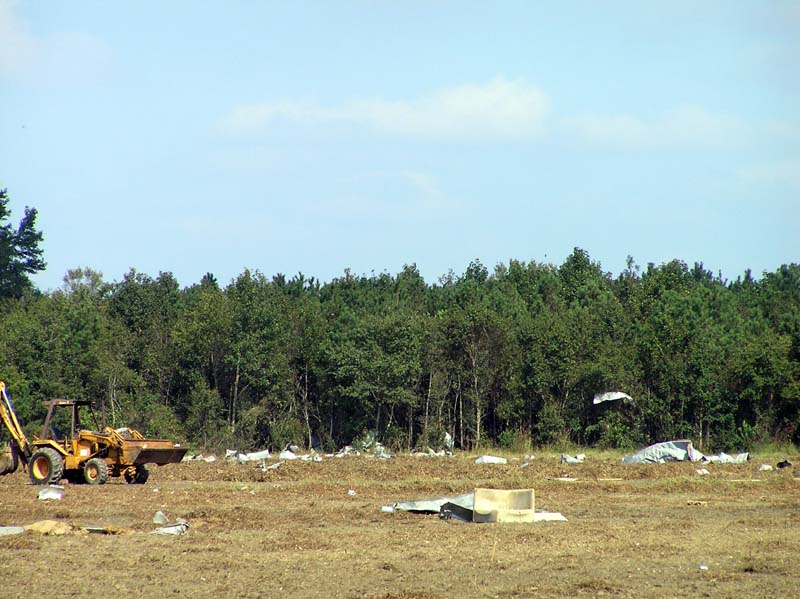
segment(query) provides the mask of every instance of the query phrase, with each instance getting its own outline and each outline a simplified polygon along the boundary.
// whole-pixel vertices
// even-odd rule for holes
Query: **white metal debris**
[[[608,392],[596,394],[593,399],[593,404],[598,404],[609,401],[615,401],[621,399],[625,400],[625,402],[632,402],[633,400],[630,395],[618,391],[613,392]]]
[[[483,455],[475,460],[475,464],[507,464],[507,459],[500,457],[488,455]]]
[[[59,500],[63,498],[64,492],[64,487],[57,485],[51,485],[47,487],[40,490],[38,494],[38,500]]]
[[[190,526],[187,520],[177,518],[175,524],[159,528],[151,532],[150,534],[161,535],[181,535],[187,532]]]

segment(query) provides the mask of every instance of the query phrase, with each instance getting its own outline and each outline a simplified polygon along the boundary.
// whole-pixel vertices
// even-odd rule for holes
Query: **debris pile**
[[[684,461],[720,464],[743,464],[751,459],[749,453],[745,452],[732,456],[725,453],[720,453],[716,455],[705,455],[694,448],[691,441],[684,439],[653,444],[632,455],[623,457],[623,464],[663,463],[674,461]]]

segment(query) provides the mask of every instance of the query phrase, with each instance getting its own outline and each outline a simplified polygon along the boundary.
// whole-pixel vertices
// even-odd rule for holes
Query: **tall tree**
[[[20,298],[26,290],[32,289],[32,284],[28,276],[44,269],[47,265],[42,258],[43,250],[38,246],[43,239],[42,232],[36,230],[37,209],[26,207],[21,221],[15,230],[11,222],[6,222],[10,216],[10,210],[8,206],[10,199],[6,189],[0,189],[0,298]]]

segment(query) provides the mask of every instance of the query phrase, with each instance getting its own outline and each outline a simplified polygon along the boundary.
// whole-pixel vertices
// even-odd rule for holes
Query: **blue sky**
[[[620,273],[629,254],[641,265],[679,258],[734,278],[749,267],[758,275],[800,257],[800,2],[323,2],[0,2],[0,186],[8,188],[17,219],[26,204],[38,208],[48,269],[34,278],[42,290],[58,288],[68,268],[90,267],[117,281],[131,268],[153,275],[170,270],[185,287],[212,271],[224,285],[246,268],[329,279],[344,273],[396,272],[414,262],[429,283],[477,258],[489,266],[512,259],[561,263],[576,245],[583,248],[608,271]]]

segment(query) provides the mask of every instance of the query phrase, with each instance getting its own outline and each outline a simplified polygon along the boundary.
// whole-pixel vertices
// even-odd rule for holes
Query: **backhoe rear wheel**
[[[31,482],[36,485],[45,485],[58,482],[62,478],[64,464],[62,457],[57,451],[49,447],[45,447],[34,452],[29,461],[29,473]]]
[[[105,461],[100,458],[92,458],[85,463],[83,470],[83,478],[86,483],[92,485],[100,485],[106,483],[109,475],[108,471],[108,467]]]
[[[129,469],[125,471],[124,476],[125,479],[128,484],[145,484],[149,477],[149,471],[144,463],[134,467],[134,470]]]

